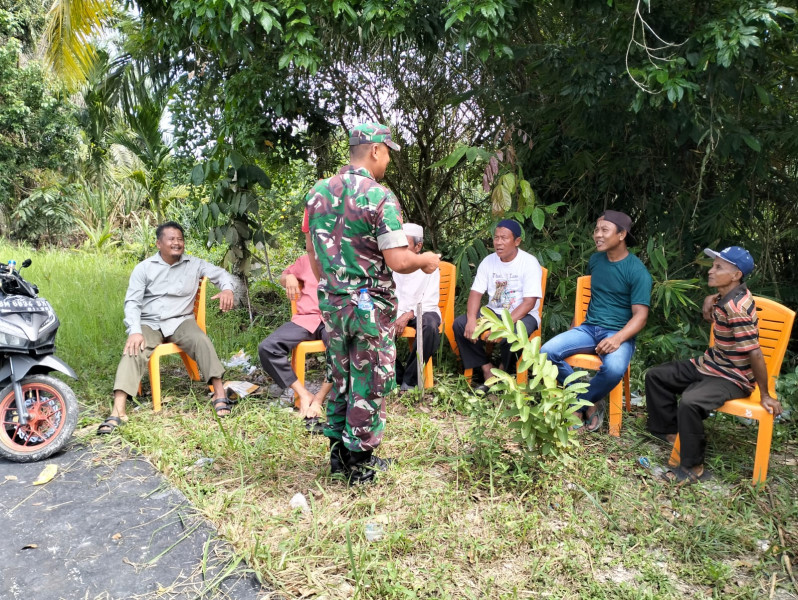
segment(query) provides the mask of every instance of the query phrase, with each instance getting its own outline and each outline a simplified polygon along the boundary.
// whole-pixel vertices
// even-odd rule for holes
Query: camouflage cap
[[[355,146],[363,144],[379,143],[383,143],[390,148],[398,151],[402,147],[392,141],[390,128],[386,125],[370,122],[372,123],[363,123],[356,126],[350,131],[349,146]]]

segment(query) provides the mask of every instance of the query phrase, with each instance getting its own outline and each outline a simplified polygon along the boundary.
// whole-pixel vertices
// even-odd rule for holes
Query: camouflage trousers
[[[393,316],[376,308],[369,311],[362,310],[352,304],[332,311],[322,310],[323,320],[329,334],[329,344],[327,348],[327,380],[333,382],[333,391],[327,406],[327,424],[324,430],[325,436],[335,440],[342,440],[345,447],[351,451],[361,452],[375,449],[382,440],[386,416],[384,396],[396,387],[394,367],[396,354],[393,336]]]

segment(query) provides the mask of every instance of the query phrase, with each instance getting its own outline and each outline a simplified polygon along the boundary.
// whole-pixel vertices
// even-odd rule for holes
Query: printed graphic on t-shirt
[[[498,309],[505,309],[512,312],[520,303],[520,290],[511,288],[516,287],[520,284],[517,277],[512,277],[509,279],[515,279],[515,286],[511,286],[511,282],[507,278],[494,280],[495,290],[491,297],[490,305]]]

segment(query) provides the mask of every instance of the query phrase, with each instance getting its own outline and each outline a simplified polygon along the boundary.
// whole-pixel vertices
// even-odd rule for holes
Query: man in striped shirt
[[[703,421],[709,414],[729,400],[749,396],[757,384],[760,388],[761,402],[764,408],[776,416],[783,412],[780,403],[768,394],[766,365],[759,345],[756,308],[751,294],[743,280],[754,269],[754,262],[749,252],[737,245],[718,252],[705,248],[704,253],[714,259],[708,274],[708,284],[719,291],[705,299],[703,309],[704,319],[713,323],[714,344],[699,358],[668,363],[651,369],[646,373],[646,398],[648,414],[648,429],[655,437],[674,443],[678,431],[681,447],[681,465],[665,473],[667,479],[694,483],[709,476],[703,465],[706,442]],[[677,403],[677,394],[681,394],[681,402]]]

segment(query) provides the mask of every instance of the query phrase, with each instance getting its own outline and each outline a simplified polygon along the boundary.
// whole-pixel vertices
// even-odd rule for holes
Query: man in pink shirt
[[[309,257],[306,253],[298,259],[281,274],[280,282],[285,288],[289,300],[296,300],[297,312],[289,322],[285,323],[259,344],[258,353],[263,368],[281,388],[290,387],[299,399],[300,415],[305,418],[312,432],[321,414],[324,401],[332,387],[332,383],[325,382],[314,396],[299,382],[291,367],[289,355],[300,342],[321,339],[327,344],[326,333],[322,322],[317,295],[318,281],[311,268]]]

